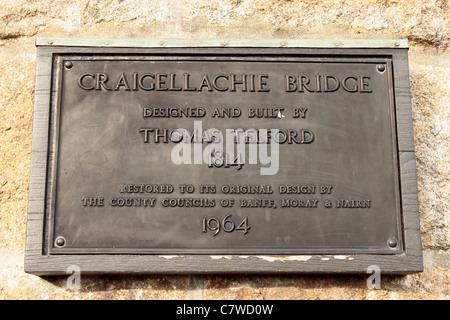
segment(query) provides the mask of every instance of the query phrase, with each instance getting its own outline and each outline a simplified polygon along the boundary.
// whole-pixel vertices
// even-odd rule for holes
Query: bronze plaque
[[[278,52],[244,54],[232,50],[225,53],[191,50],[168,52],[109,50],[81,54],[72,50],[52,54],[52,76],[53,90],[49,123],[49,161],[43,251],[47,256],[179,255],[402,255],[405,251],[403,228],[400,158],[393,56],[386,54],[346,54]]]
[[[389,59],[314,58],[300,59],[182,57],[159,57],[93,56],[83,59],[73,56],[59,57],[58,89],[57,149],[55,170],[54,205],[51,212],[52,232],[51,253],[86,252],[219,252],[223,253],[368,252],[391,253],[401,250],[400,221],[400,205],[392,90],[392,69]],[[397,244],[393,250],[388,244],[393,238]],[[279,151],[271,150],[276,143]],[[269,156],[260,157],[262,151]]]

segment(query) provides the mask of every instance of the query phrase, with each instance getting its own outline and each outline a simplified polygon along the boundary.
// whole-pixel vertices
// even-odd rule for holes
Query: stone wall
[[[449,136],[450,102],[450,4],[448,0],[339,0],[329,1],[303,0],[231,0],[227,1],[187,0],[73,0],[16,0],[0,2],[0,299],[223,299],[448,299],[450,294],[449,250],[450,244],[449,220],[450,142]],[[66,277],[42,278],[24,273],[23,269],[30,162],[36,52],[35,39],[43,36],[62,37],[174,38],[276,38],[370,39],[407,38],[410,43],[410,67],[422,237],[424,252],[424,272],[405,276],[382,276],[380,290],[369,290],[366,285],[366,275],[212,275],[82,276],[81,289],[77,291],[66,289]]]

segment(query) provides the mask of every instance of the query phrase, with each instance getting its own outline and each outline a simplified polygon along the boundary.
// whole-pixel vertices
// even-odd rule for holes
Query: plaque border
[[[40,275],[50,275],[67,274],[68,266],[77,265],[83,273],[151,273],[160,274],[183,273],[187,274],[218,273],[366,273],[369,266],[377,265],[383,274],[403,274],[423,271],[422,247],[421,243],[417,184],[408,61],[408,40],[310,40],[288,39],[251,40],[237,39],[90,39],[60,38],[37,38],[36,72],[30,176],[24,272]],[[51,203],[52,166],[56,158],[52,152],[54,141],[51,130],[55,117],[50,106],[56,105],[57,89],[54,84],[56,56],[62,54],[131,54],[228,54],[257,54],[261,55],[294,54],[312,55],[386,57],[392,58],[396,125],[403,235],[403,252],[396,254],[364,254],[330,255],[323,254],[279,255],[246,254],[242,255],[181,254],[175,255],[149,254],[67,254],[50,255],[48,251],[48,207]]]

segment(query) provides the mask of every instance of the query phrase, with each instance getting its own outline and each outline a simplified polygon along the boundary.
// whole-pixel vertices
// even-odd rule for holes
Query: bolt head
[[[378,66],[376,67],[379,72],[384,72],[386,70],[386,66],[383,64],[378,64],[380,65],[376,65]]]
[[[392,238],[388,240],[388,243],[389,247],[394,248],[398,245],[396,244],[398,244],[396,239]]]
[[[71,69],[73,67],[73,63],[70,61],[65,61],[64,65],[66,69]]]
[[[65,245],[65,239],[62,237],[58,237],[55,242],[55,244],[59,247],[61,247]]]

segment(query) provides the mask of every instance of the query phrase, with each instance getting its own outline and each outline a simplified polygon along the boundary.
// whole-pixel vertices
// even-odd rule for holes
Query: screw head
[[[58,237],[55,241],[56,246],[61,247],[63,247],[65,244],[65,239],[62,237]]]
[[[380,65],[376,65],[378,66],[376,67],[379,72],[382,73],[386,70],[386,66],[383,64],[378,64]]]
[[[388,240],[388,243],[389,247],[394,248],[398,245],[396,244],[398,244],[396,239],[394,238],[392,238]]]
[[[70,61],[65,61],[64,65],[66,69],[71,69],[73,67],[73,63]]]

